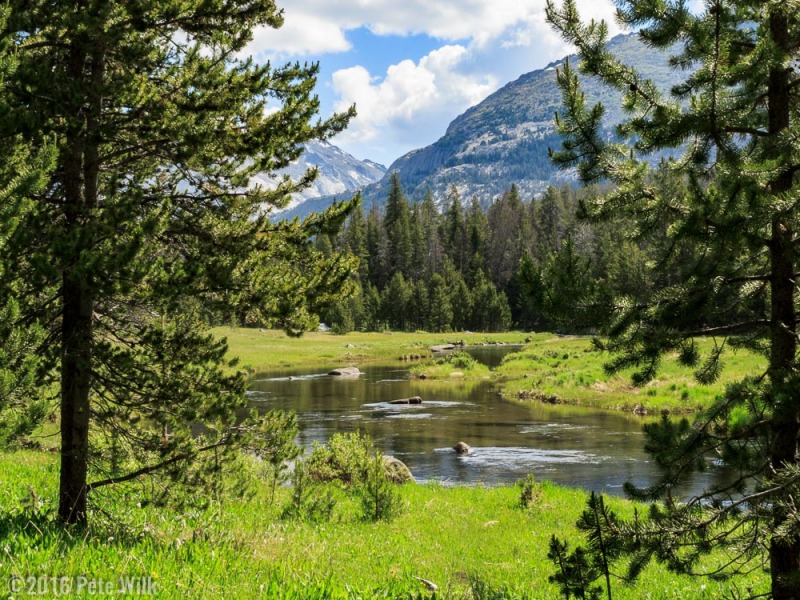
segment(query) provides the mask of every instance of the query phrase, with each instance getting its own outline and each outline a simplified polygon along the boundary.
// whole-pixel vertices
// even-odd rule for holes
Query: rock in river
[[[442,345],[437,345],[431,346],[430,350],[435,353],[440,352],[448,351],[450,350],[454,350],[456,346],[453,344],[444,344]]]
[[[386,475],[387,479],[394,483],[399,483],[414,482],[415,480],[408,467],[400,460],[394,457],[385,455],[383,458],[385,475]]]
[[[469,454],[471,450],[470,446],[465,443],[460,441],[453,448],[456,452],[456,453],[460,455],[464,455]]]
[[[328,373],[332,376],[353,377],[358,377],[361,373],[357,367],[341,367],[333,370]]]
[[[404,404],[422,404],[422,399],[418,396],[401,399],[390,401],[389,404],[401,405]]]

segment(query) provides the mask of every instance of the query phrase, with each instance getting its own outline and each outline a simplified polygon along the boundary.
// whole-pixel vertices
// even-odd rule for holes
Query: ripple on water
[[[570,423],[543,423],[534,425],[527,425],[519,431],[522,434],[537,434],[547,436],[555,436],[568,431],[576,431],[594,429],[600,429],[600,427],[595,425],[582,425]]]
[[[465,455],[457,455],[456,458],[466,464],[477,467],[512,468],[522,465],[591,464],[599,464],[604,461],[602,457],[586,452],[578,450],[550,450],[534,448],[516,447],[472,447],[470,453]],[[453,448],[436,448],[435,453],[454,453]]]
[[[397,413],[395,414],[390,414],[386,415],[386,418],[393,419],[426,419],[434,417],[431,413]]]

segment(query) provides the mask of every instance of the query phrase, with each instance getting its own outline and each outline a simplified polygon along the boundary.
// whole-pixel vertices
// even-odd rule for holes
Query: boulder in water
[[[469,445],[461,441],[453,447],[457,454],[461,455],[465,455],[471,453],[471,449]]]
[[[394,483],[401,483],[414,482],[415,480],[408,467],[401,461],[395,457],[384,455],[383,459],[385,475],[388,480]]]
[[[332,376],[351,377],[358,377],[361,373],[357,367],[341,367],[333,370],[328,373]]]
[[[389,404],[398,405],[421,404],[423,400],[418,396],[412,397],[390,401]]]

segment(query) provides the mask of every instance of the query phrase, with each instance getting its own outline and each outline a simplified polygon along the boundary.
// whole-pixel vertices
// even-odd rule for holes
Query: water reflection
[[[263,411],[278,408],[297,411],[301,427],[299,443],[309,448],[314,441],[324,443],[335,432],[366,431],[382,451],[404,460],[419,481],[436,480],[447,483],[488,484],[511,483],[530,473],[562,484],[621,495],[624,481],[646,486],[655,472],[643,450],[642,419],[631,415],[591,410],[572,406],[555,406],[536,403],[522,405],[502,399],[488,382],[439,382],[410,380],[407,369],[394,366],[361,366],[363,373],[359,378],[340,378],[324,375],[336,365],[322,365],[316,368],[258,374],[251,383],[250,404]],[[694,495],[724,475],[723,469],[713,466],[707,473],[697,475],[681,492]],[[477,358],[494,365],[513,347],[482,349]],[[457,441],[464,441],[474,449],[469,455],[459,456],[451,448]],[[393,400],[421,395],[424,404],[414,405],[389,404]]]

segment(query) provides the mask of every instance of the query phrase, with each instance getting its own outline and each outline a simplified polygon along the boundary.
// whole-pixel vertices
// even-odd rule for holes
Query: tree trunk
[[[64,260],[61,295],[63,301],[61,380],[61,464],[58,518],[65,524],[87,524],[87,476],[89,456],[90,397],[92,370],[93,317],[95,297],[90,275],[86,273],[81,262],[93,246],[91,211],[98,204],[99,148],[98,125],[102,107],[101,87],[104,75],[104,53],[96,46],[92,51],[89,67],[89,92],[84,102],[75,107],[76,118],[67,134],[67,148],[63,168],[66,229],[74,244]],[[78,81],[84,80],[87,65],[86,54],[81,47],[73,46],[69,59],[70,75]]]
[[[84,281],[74,279],[66,273],[63,280],[63,320],[62,325],[63,347],[61,371],[61,465],[59,499],[59,519],[66,524],[79,523],[84,525],[87,521],[87,490],[88,444],[90,412],[89,395],[91,378],[92,298]]]
[[[771,468],[776,471],[797,463],[798,417],[800,413],[800,399],[789,376],[794,368],[797,345],[796,337],[794,256],[793,243],[794,233],[787,218],[777,215],[773,220],[770,248],[771,262],[771,341],[770,374],[773,394],[776,401],[772,425],[773,438],[770,453]],[[800,599],[800,540],[772,539],[770,546],[770,559],[772,592],[774,600]],[[769,132],[773,139],[790,125],[790,102],[789,71],[782,67],[773,69],[770,73],[768,88]],[[773,40],[782,50],[788,47],[788,18],[779,9],[771,16],[770,25]],[[789,173],[780,176],[770,183],[770,191],[774,196],[791,190],[794,177]],[[775,527],[781,526],[786,518],[785,510],[776,504],[773,515]]]

